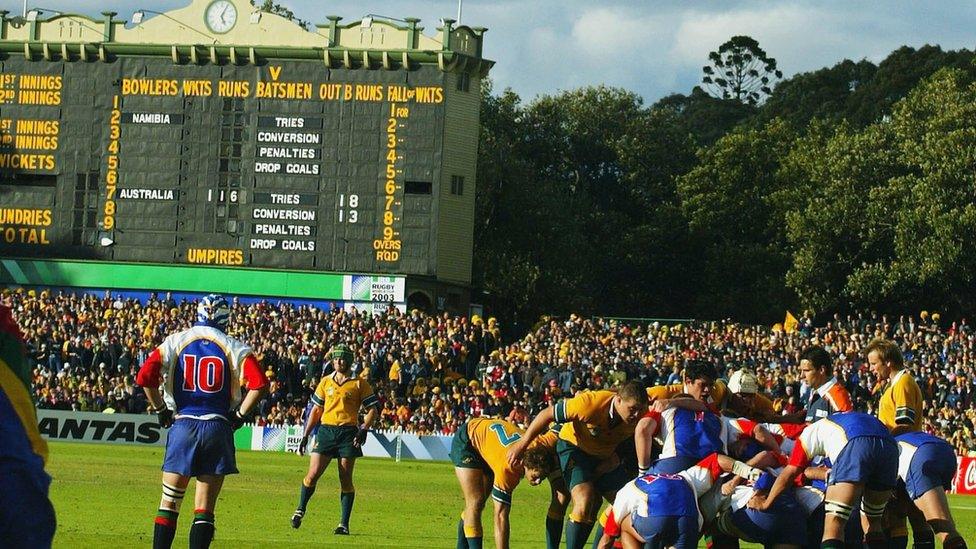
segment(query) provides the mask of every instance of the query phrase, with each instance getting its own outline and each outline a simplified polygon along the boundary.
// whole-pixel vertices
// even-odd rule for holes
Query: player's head
[[[353,360],[353,353],[347,345],[343,344],[338,344],[332,348],[329,355],[332,360],[337,371],[344,372],[348,371],[351,368]]]
[[[230,308],[227,301],[223,296],[216,294],[209,294],[200,300],[197,307],[197,323],[202,324],[216,328],[222,331],[226,330],[229,321],[230,313]]]
[[[899,348],[894,342],[882,338],[878,338],[871,341],[867,346],[864,351],[871,370],[880,378],[883,380],[888,378],[892,370],[901,370],[904,364],[903,357]]]
[[[802,377],[811,388],[815,388],[819,387],[828,381],[831,376],[831,360],[830,356],[824,348],[818,345],[814,345],[805,349],[801,352],[799,366]]]
[[[540,445],[534,445],[527,450],[523,457],[523,464],[525,472],[525,478],[533,486],[540,484],[556,467],[555,454],[549,449]]]
[[[648,398],[646,389],[642,383],[636,380],[632,380],[624,383],[618,390],[617,395],[613,401],[613,405],[617,414],[628,423],[635,423],[648,411]]]
[[[717,377],[713,366],[709,363],[702,361],[691,361],[685,366],[684,375],[684,391],[700,401],[706,401],[710,398],[713,385]]]
[[[752,408],[759,386],[758,379],[754,373],[747,369],[743,368],[734,372],[729,378],[728,387],[731,392],[738,395]]]

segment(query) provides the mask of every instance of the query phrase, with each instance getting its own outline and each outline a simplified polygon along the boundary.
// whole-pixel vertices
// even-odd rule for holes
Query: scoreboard
[[[436,195],[441,178],[445,113],[445,73],[433,65],[392,71],[330,68],[319,61],[273,60],[251,65],[178,63],[164,57],[118,57],[101,61],[41,60],[10,56],[0,59],[0,256],[39,257],[426,275],[435,275]]]

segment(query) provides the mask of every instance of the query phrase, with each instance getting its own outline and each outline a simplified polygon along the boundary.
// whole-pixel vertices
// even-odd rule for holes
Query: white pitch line
[[[975,510],[976,510],[976,506],[955,505],[950,505],[950,508],[954,509]]]

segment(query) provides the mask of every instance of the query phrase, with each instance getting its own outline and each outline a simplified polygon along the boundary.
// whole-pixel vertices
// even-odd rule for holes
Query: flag
[[[797,319],[787,310],[786,312],[785,319],[783,325],[784,331],[789,334],[795,332],[797,328],[799,323]]]

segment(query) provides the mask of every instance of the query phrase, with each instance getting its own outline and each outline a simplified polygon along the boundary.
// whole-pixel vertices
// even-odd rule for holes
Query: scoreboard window
[[[167,57],[109,57],[97,63],[10,57],[2,61],[0,95],[9,99],[0,106],[0,191],[4,196],[0,255],[55,258],[158,262],[435,275],[436,208],[445,146],[445,72],[432,65],[413,66],[409,71],[329,68],[320,61],[262,60],[254,64],[175,64]],[[471,79],[463,74],[456,85],[467,90]],[[463,195],[463,177],[451,189]]]

